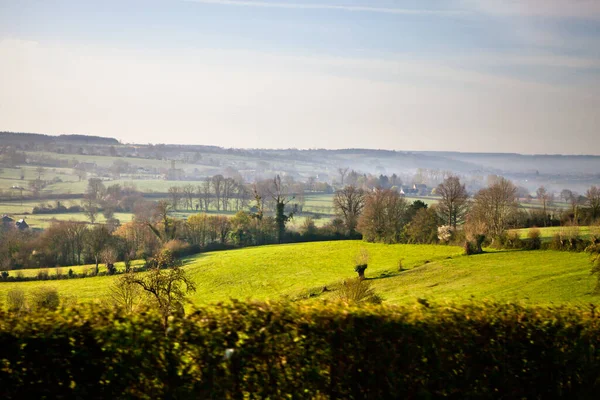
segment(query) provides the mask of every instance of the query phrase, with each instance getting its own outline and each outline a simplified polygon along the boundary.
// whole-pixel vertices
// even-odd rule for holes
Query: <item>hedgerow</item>
[[[232,302],[200,309],[187,316],[170,320],[166,333],[158,315],[149,312],[126,317],[122,312],[89,306],[52,312],[0,314],[0,390],[5,398],[186,398],[221,399],[263,398],[280,399],[346,398],[351,399],[382,398],[596,398],[600,385],[600,320],[595,309],[553,308],[532,308],[507,304],[472,304],[456,306],[423,306],[402,308],[381,306],[349,307],[343,304],[305,305]]]

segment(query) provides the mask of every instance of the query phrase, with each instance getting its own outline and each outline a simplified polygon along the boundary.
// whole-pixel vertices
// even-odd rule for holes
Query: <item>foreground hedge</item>
[[[309,306],[235,303],[202,309],[187,317],[173,320],[165,333],[158,316],[146,314],[127,317],[111,310],[80,309],[53,313],[20,315],[0,314],[0,392],[3,398],[202,398],[227,399],[256,398],[357,398],[434,398],[447,396],[458,398],[597,398],[600,388],[600,320],[593,310],[524,308],[519,306],[486,304],[451,307],[385,308],[350,308],[339,305]]]

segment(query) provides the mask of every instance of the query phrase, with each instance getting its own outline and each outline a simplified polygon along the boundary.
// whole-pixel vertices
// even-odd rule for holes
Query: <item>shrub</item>
[[[444,226],[439,226],[437,230],[437,234],[438,238],[441,243],[448,244],[451,240],[453,235],[453,231],[452,226],[448,225],[442,225]]]
[[[185,242],[176,239],[168,241],[163,247],[161,251],[166,251],[164,250],[170,251],[173,256],[177,258],[189,255],[188,252],[189,245]]]
[[[2,271],[0,274],[0,279],[5,280],[7,280],[9,277],[9,272],[7,271]]]
[[[519,232],[515,231],[509,231],[506,236],[505,243],[505,247],[509,249],[520,249],[524,247],[523,242],[520,238],[520,236]]]
[[[46,267],[45,269],[41,269],[37,272],[37,276],[38,280],[47,280],[49,276],[49,271]]]
[[[370,282],[369,282],[359,278],[357,279],[350,279],[343,281],[339,289],[335,294],[337,299],[347,303],[358,304],[368,303],[379,304],[383,301],[381,299],[370,286]]]
[[[32,295],[31,304],[33,309],[38,310],[43,310],[54,311],[59,307],[60,303],[60,298],[58,293],[56,289],[52,287],[39,287],[33,291]]]
[[[274,304],[234,302],[200,309],[188,317],[171,319],[165,335],[159,314],[150,313],[128,315],[97,307],[81,307],[76,310],[25,314],[0,313],[0,344],[3,367],[0,371],[0,386],[4,398],[180,398],[225,399],[260,398],[337,399],[460,398],[595,399],[600,388],[600,322],[596,309],[548,308],[531,308],[507,304],[477,304],[438,306],[422,302],[424,307],[351,306],[336,304]]]
[[[368,266],[370,256],[368,250],[365,248],[361,248],[355,257],[355,266],[354,271],[358,273],[359,279],[364,279],[365,277],[364,273]]]
[[[25,297],[24,291],[20,289],[11,289],[7,294],[7,310],[14,312],[19,312],[25,310],[26,306]]]
[[[541,232],[539,228],[533,227],[528,230],[528,234],[527,235],[529,240],[527,244],[527,248],[531,250],[537,250],[541,248]]]

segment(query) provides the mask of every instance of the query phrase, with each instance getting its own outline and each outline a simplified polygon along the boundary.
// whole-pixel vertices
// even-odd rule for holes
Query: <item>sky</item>
[[[114,137],[125,143],[179,143],[251,148],[364,148],[418,151],[511,152],[534,154],[600,154],[600,1],[596,0],[262,0],[0,0],[0,131],[85,134]]]

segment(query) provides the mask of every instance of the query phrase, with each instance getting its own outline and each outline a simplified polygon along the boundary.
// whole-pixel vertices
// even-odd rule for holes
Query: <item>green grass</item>
[[[541,237],[543,241],[547,241],[551,240],[554,235],[561,232],[561,230],[568,229],[563,227],[544,227],[539,229],[541,233]],[[579,231],[580,237],[584,239],[589,237],[590,233],[590,226],[580,226]],[[516,229],[512,231],[519,232],[520,237],[523,239],[527,238],[530,228],[525,228],[521,229]]]
[[[26,277],[36,277],[39,271],[47,271],[50,276],[53,276],[59,273],[66,276],[71,268],[75,274],[80,274],[83,272],[91,273],[95,266],[95,264],[87,264],[89,265],[84,265],[65,267],[42,268],[34,269],[30,269],[14,270],[8,271],[11,276],[15,277],[19,275]],[[118,262],[114,264],[118,271],[122,271],[126,268],[123,262]],[[144,264],[144,260],[136,260],[131,263],[132,266],[139,266]],[[99,272],[106,272],[107,270],[105,264],[99,264]]]
[[[502,251],[467,257],[462,255],[462,248],[447,246],[370,244],[358,241],[338,241],[265,246],[201,254],[185,259],[185,267],[199,288],[190,298],[197,305],[226,301],[231,298],[243,299],[304,299],[311,293],[318,299],[331,297],[330,292],[319,296],[322,286],[334,289],[344,279],[356,276],[353,269],[355,255],[363,246],[369,251],[371,258],[366,275],[376,291],[390,304],[412,304],[418,298],[425,298],[433,302],[483,300],[522,302],[533,304],[585,304],[598,302],[600,297],[591,294],[596,280],[590,274],[590,263],[588,254],[550,251]],[[114,277],[91,278],[42,282],[0,283],[0,299],[4,298],[8,290],[17,287],[29,292],[33,288],[47,285],[56,287],[61,294],[74,296],[80,301],[90,301],[104,298]],[[403,259],[404,272],[398,272],[398,259]],[[62,267],[63,273],[68,272],[68,267]]]
[[[590,276],[591,265],[588,254],[550,251],[512,251],[490,253],[468,257],[464,256],[432,263],[382,279],[373,279],[373,288],[384,297],[385,301],[392,303],[408,303],[419,297],[435,302],[455,301],[462,302],[472,298],[476,300],[486,299],[504,302],[522,302],[541,305],[558,304],[577,304],[582,305],[599,302],[600,296],[592,294],[596,279]]]

